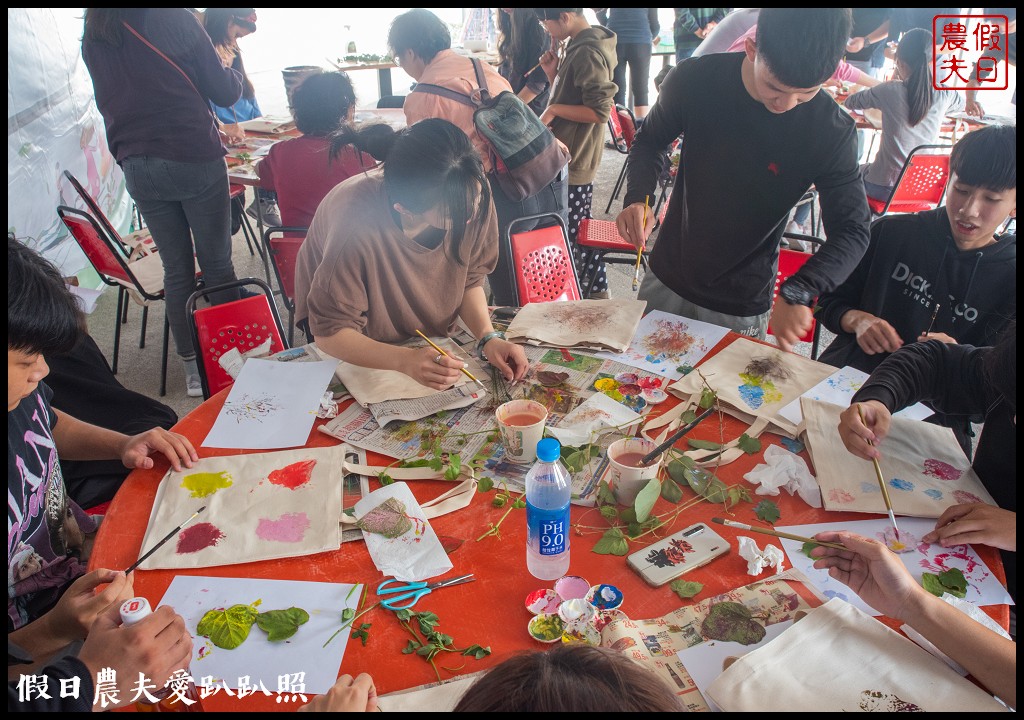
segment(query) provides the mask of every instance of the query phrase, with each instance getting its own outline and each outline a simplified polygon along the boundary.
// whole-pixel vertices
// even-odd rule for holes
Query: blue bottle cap
[[[538,442],[536,451],[539,459],[545,462],[553,462],[560,458],[560,442],[555,438],[543,438]]]

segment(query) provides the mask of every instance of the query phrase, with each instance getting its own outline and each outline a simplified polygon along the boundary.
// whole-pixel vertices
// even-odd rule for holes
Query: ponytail
[[[934,100],[932,82],[931,52],[932,46],[931,34],[923,29],[916,28],[904,34],[896,50],[896,58],[904,64],[908,74],[903,79],[907,94],[908,106],[908,121],[911,127],[915,126],[923,120]]]

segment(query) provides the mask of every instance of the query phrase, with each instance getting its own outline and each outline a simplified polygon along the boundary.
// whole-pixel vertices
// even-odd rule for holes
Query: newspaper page
[[[800,571],[792,569],[780,574],[753,582],[747,585],[679,609],[659,618],[648,620],[622,620],[611,623],[603,629],[601,644],[624,653],[657,673],[671,686],[690,712],[708,712],[710,708],[677,655],[677,651],[706,642],[700,630],[711,606],[724,600],[739,603],[750,610],[754,620],[765,627],[794,619],[794,613],[820,607],[826,600]]]
[[[370,492],[369,477],[352,473],[345,473],[342,479],[342,513],[353,514],[355,504]],[[360,448],[346,444],[344,448],[344,457],[346,462],[365,466],[367,462],[366,451]],[[348,527],[342,526],[341,543],[363,540],[362,530],[353,526]]]

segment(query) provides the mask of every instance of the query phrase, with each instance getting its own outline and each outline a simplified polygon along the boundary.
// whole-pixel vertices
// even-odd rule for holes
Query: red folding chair
[[[196,351],[204,399],[232,384],[233,380],[218,363],[220,356],[234,347],[244,354],[262,344],[267,338],[271,338],[270,352],[275,353],[288,348],[284,340],[284,330],[273,297],[273,292],[268,284],[257,278],[248,277],[217,286],[198,290],[190,296],[186,304],[186,314]],[[263,293],[218,305],[199,308],[198,303],[212,294],[247,286],[255,286]]]
[[[137,222],[140,229],[123,236],[120,235],[96,201],[88,192],[78,179],[68,170],[64,170],[63,175],[76,191],[85,206],[111,238],[115,239],[122,247],[127,255],[131,255],[135,250],[140,250],[146,253],[151,253],[157,251],[150,232],[142,227],[142,217],[133,201],[133,222]]]
[[[579,282],[568,241],[568,232],[564,221],[558,213],[544,213],[515,219],[507,228],[504,239],[511,259],[512,285],[515,290],[518,307],[532,302],[544,302],[582,299]],[[552,219],[557,224],[518,233],[512,231],[520,223]]]
[[[776,302],[781,284],[798,271],[809,260],[813,257],[812,253],[786,249],[782,248],[780,252],[775,282],[773,287],[772,302]],[[812,343],[810,359],[817,359],[820,336],[820,326],[816,319],[812,322],[812,328],[798,341]],[[809,244],[813,247],[823,244],[823,240],[815,236],[795,233],[783,233],[783,238],[799,240]],[[769,324],[768,334],[772,334],[772,329]]]
[[[941,204],[949,174],[949,164],[951,147],[947,145],[921,145],[911,151],[898,177],[892,193],[886,201],[868,196],[867,200],[872,213],[879,216],[891,213],[912,213],[936,208]]]
[[[158,253],[145,253],[139,247],[129,256],[117,235],[110,235],[97,218],[87,211],[65,206],[58,206],[57,213],[104,283],[118,290],[117,310],[115,318],[113,355],[111,365],[112,372],[117,372],[122,317],[127,311],[126,296],[143,306],[140,340],[140,348],[144,348],[149,302],[164,300],[163,274],[162,262]],[[165,395],[169,326],[165,315],[162,357],[160,396]]]
[[[308,230],[304,227],[268,227],[263,234],[264,247],[269,257],[275,273],[283,302],[289,314],[288,331],[288,341],[290,345],[294,343],[294,320],[295,304],[294,279],[297,256]]]
[[[619,235],[616,222],[607,220],[599,220],[585,217],[580,223],[577,239],[577,243],[583,250],[581,261],[581,267],[586,268],[593,262],[595,270],[580,287],[585,287],[584,297],[590,297],[598,278],[599,273],[596,269],[599,263],[635,265],[637,258],[637,249]],[[641,266],[647,271],[649,251],[645,250],[641,255]]]
[[[625,156],[622,166],[605,211],[606,214],[610,213],[612,203],[618,196],[625,182],[628,160],[628,153],[636,133],[636,122],[632,111],[621,105],[615,105],[609,117],[608,125],[612,136],[612,140],[617,150]]]

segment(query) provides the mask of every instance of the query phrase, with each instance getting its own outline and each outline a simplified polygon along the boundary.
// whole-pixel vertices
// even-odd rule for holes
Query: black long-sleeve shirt
[[[740,77],[744,53],[724,53],[686,60],[668,73],[655,103],[634,140],[628,159],[628,182],[625,203],[643,202],[646,195],[652,196],[665,149],[679,134],[683,136],[679,170],[666,215],[653,250],[651,268],[659,280],[683,298],[714,311],[741,316],[760,314],[770,309],[780,239],[790,211],[812,184],[818,190],[827,241],[794,277],[794,282],[817,295],[835,288],[854,269],[868,245],[869,212],[858,166],[854,121],[825,93],[818,92],[812,99],[783,114],[774,114],[747,92]]]

